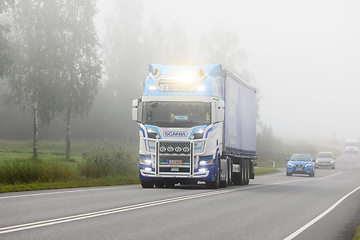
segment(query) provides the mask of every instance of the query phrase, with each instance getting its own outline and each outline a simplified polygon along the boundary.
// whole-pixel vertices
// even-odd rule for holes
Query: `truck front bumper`
[[[150,179],[196,179],[200,181],[213,181],[214,179],[213,175],[214,167],[213,165],[209,166],[200,167],[200,168],[194,170],[193,174],[187,171],[180,172],[178,168],[173,168],[168,169],[171,171],[162,171],[157,174],[154,168],[149,167],[151,166],[145,165],[140,165],[139,168],[139,175],[141,180]]]

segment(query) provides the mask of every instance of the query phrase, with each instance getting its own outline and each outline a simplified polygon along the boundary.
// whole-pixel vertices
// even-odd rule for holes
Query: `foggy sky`
[[[360,139],[360,115],[359,111],[360,99],[359,89],[360,83],[360,1],[354,0],[350,1],[342,0],[333,1],[323,0],[288,1],[284,0],[260,0],[256,1],[242,0],[150,0],[145,0],[145,20],[155,14],[165,27],[177,20],[186,30],[194,52],[198,45],[200,35],[205,31],[209,31],[213,25],[220,23],[227,29],[237,32],[241,41],[239,46],[250,53],[248,67],[255,76],[257,87],[262,98],[259,111],[262,122],[272,127],[275,136],[290,138],[298,138],[330,141],[333,135],[342,142],[348,137],[355,137]],[[111,0],[99,0],[100,15],[97,19],[101,35],[104,24],[101,18],[111,6]]]

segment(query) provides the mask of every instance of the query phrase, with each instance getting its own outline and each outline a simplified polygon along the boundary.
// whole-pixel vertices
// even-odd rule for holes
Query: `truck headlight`
[[[148,138],[154,138],[155,139],[157,135],[157,131],[153,129],[147,128],[147,132]]]
[[[213,164],[213,159],[209,159],[207,160],[200,160],[199,163],[200,166],[211,165]]]
[[[204,134],[204,129],[198,129],[200,130],[196,130],[193,134],[194,139],[202,139]]]
[[[145,159],[141,158],[140,159],[140,164],[149,165],[153,164],[152,163],[151,159],[143,158]]]

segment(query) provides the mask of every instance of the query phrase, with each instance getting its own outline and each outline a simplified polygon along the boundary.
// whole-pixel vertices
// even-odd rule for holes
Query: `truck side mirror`
[[[223,100],[219,100],[217,103],[216,116],[215,122],[220,122],[224,121],[224,117],[225,111],[224,113],[225,109],[224,110],[225,106],[225,102]]]
[[[138,115],[138,109],[139,101],[140,100],[137,99],[133,100],[132,105],[132,120],[138,122],[139,122]]]

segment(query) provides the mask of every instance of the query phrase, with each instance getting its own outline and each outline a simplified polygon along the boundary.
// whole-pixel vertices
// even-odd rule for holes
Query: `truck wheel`
[[[233,179],[232,160],[230,160],[230,162],[228,166],[228,185],[231,185],[229,186],[233,185]]]
[[[248,159],[246,159],[244,160],[245,166],[245,180],[244,185],[248,185],[249,184],[250,174],[250,163]]]
[[[153,188],[154,184],[154,182],[149,180],[141,180],[141,184],[143,188]]]
[[[233,172],[233,176],[232,174],[233,180],[233,185],[242,185],[242,181],[243,175],[242,177],[243,171],[242,169],[243,167],[241,159],[240,161],[236,161],[237,164],[240,164],[240,172]]]
[[[246,185],[246,161],[247,160],[243,159],[241,161],[241,167],[242,177],[242,181],[241,185]]]
[[[219,186],[221,188],[227,188],[228,186],[228,173],[226,176],[226,180],[224,181],[220,181]]]
[[[224,169],[222,169],[222,171],[226,171],[225,177],[225,181],[220,181],[219,186],[221,188],[226,188],[228,185],[228,175],[229,177],[228,162],[226,158],[226,168]],[[220,159],[220,156],[219,157]]]
[[[206,183],[206,187],[210,189],[217,189],[219,187],[220,183],[220,166],[219,168],[220,161],[218,161],[216,171],[216,177],[215,181],[207,181]]]

